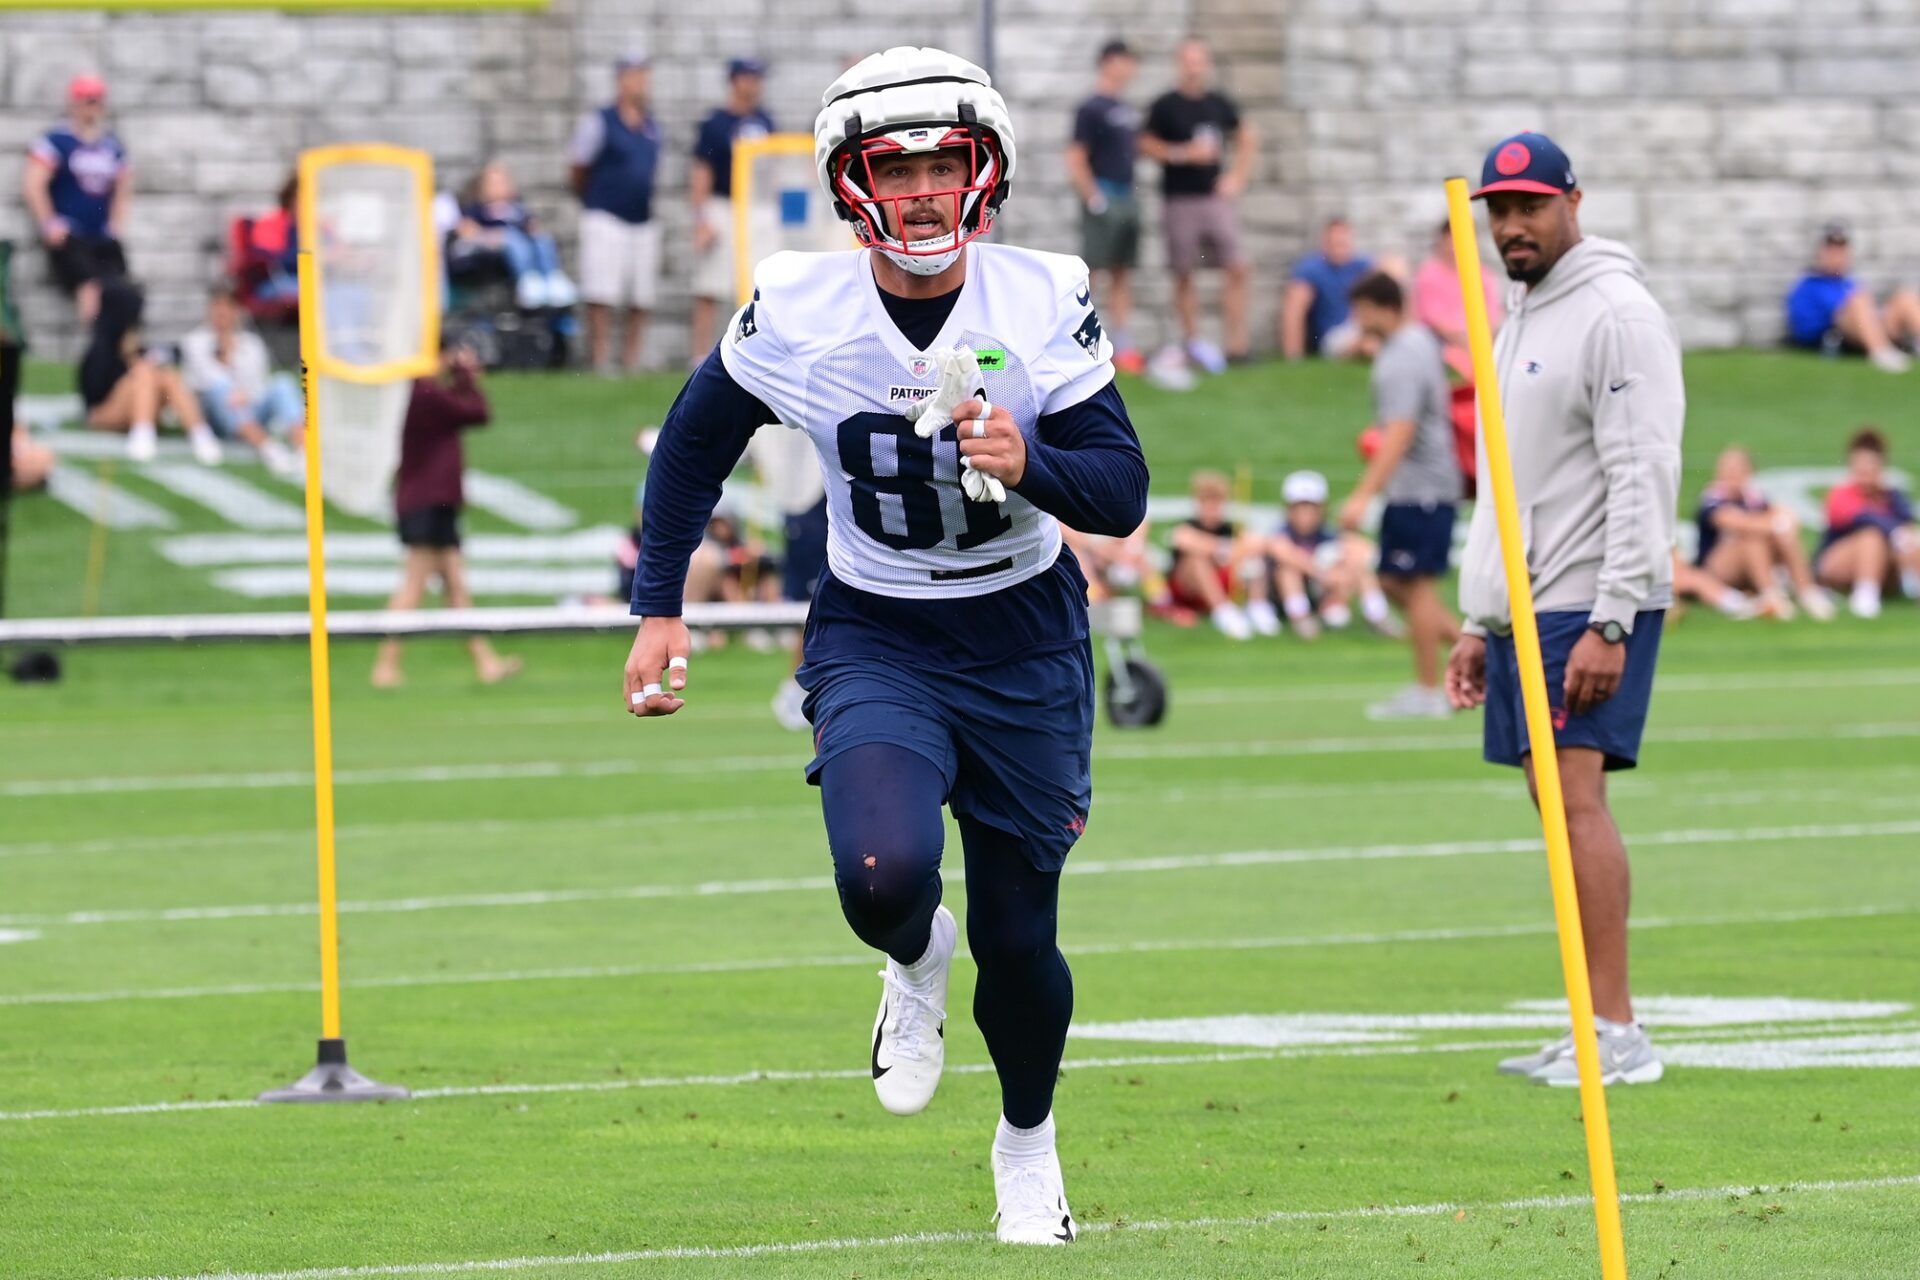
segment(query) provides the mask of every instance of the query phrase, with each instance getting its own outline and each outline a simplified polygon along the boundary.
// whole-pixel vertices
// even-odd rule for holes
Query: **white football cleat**
[[[1002,1135],[997,1135],[991,1157],[997,1199],[996,1236],[1001,1243],[1047,1246],[1062,1246],[1075,1240],[1078,1231],[1065,1196],[1062,1171],[1052,1139],[1050,1116],[1044,1155],[1017,1155],[1002,1151]]]
[[[884,982],[883,997],[873,1029],[871,1067],[875,1091],[885,1110],[897,1115],[913,1115],[926,1108],[938,1085],[944,1065],[944,1021],[950,963],[957,944],[957,923],[944,904],[934,911],[928,955],[914,967],[927,966],[933,971],[918,982],[909,976],[906,968],[890,958],[880,974]]]

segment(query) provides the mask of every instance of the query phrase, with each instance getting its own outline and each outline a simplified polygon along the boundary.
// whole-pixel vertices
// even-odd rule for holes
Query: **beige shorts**
[[[589,304],[651,309],[657,300],[660,268],[660,235],[658,222],[630,223],[601,210],[583,210],[579,218],[580,264],[579,288],[582,299]]]
[[[1164,202],[1163,215],[1170,267],[1177,272],[1189,272],[1199,268],[1220,268],[1237,266],[1245,262],[1237,211],[1232,201],[1220,194],[1199,196],[1167,196]]]
[[[729,199],[715,197],[707,201],[702,212],[702,219],[713,231],[714,237],[708,248],[694,257],[691,282],[691,294],[695,297],[732,305],[735,299],[734,280],[735,271],[734,250],[734,206]]]

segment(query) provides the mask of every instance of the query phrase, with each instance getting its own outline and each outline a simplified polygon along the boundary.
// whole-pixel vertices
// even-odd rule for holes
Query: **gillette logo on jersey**
[[[859,241],[884,253],[905,271],[934,276],[950,268],[964,245],[989,229],[1009,190],[1017,153],[1007,107],[980,66],[936,49],[896,49],[852,67],[827,89],[815,129],[817,170],[837,215],[851,224]],[[938,154],[948,163],[933,170],[936,186],[925,190],[889,191],[889,160]]]

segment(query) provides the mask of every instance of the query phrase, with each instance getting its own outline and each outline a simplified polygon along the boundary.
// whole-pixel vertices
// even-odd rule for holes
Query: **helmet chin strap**
[[[906,272],[920,276],[936,276],[949,269],[959,258],[963,245],[939,253],[907,253],[887,246],[898,243],[890,237],[874,247]],[[957,232],[936,239],[951,241],[957,236]]]

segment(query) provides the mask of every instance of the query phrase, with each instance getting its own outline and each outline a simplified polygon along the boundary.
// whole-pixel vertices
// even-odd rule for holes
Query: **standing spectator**
[[[157,423],[162,410],[170,410],[187,434],[196,460],[206,465],[217,465],[223,459],[218,441],[205,422],[198,401],[186,387],[166,348],[148,349],[141,330],[145,299],[138,288],[122,277],[104,282],[89,342],[78,369],[78,386],[91,429],[127,432],[127,457],[136,462],[150,462],[157,454]]]
[[[759,59],[737,58],[727,63],[728,95],[726,103],[709,114],[698,129],[689,176],[693,213],[694,256],[690,326],[690,362],[697,367],[714,345],[716,305],[731,310],[736,304],[734,218],[732,206],[733,152],[735,143],[765,136],[775,131],[773,119],[762,107],[767,66]]]
[[[1114,40],[1103,46],[1097,60],[1095,92],[1078,106],[1066,156],[1067,172],[1081,203],[1080,236],[1082,257],[1097,280],[1104,275],[1104,284],[1096,288],[1117,369],[1138,375],[1146,365],[1131,337],[1132,296],[1130,275],[1137,264],[1141,223],[1134,176],[1140,121],[1139,110],[1123,98],[1138,71],[1138,58],[1124,41]]]
[[[1912,345],[1920,339],[1920,295],[1909,289],[1896,289],[1883,307],[1876,307],[1873,296],[1852,277],[1850,235],[1846,224],[1837,221],[1826,224],[1811,270],[1798,281],[1785,299],[1788,336],[1793,345],[1833,352],[1850,349],[1864,352],[1875,366],[1889,373],[1905,373],[1911,360],[1896,344]]]
[[[1255,634],[1274,635],[1280,630],[1278,617],[1268,596],[1262,542],[1253,532],[1240,530],[1227,515],[1229,488],[1227,478],[1215,471],[1196,472],[1190,480],[1194,514],[1174,529],[1171,538],[1173,566],[1169,577],[1173,604],[1207,615],[1216,628],[1233,640],[1248,640]],[[1249,584],[1249,602],[1244,609],[1233,600],[1234,593],[1242,580]]]
[[[1449,223],[1442,219],[1427,257],[1419,266],[1413,282],[1413,317],[1434,331],[1443,344],[1447,365],[1469,383],[1474,375],[1467,343],[1464,302]],[[1483,274],[1482,281],[1490,330],[1497,331],[1504,317],[1504,307],[1498,286],[1491,274]]]
[[[210,291],[206,322],[182,339],[182,364],[187,387],[193,391],[212,430],[223,439],[239,438],[257,451],[263,463],[277,475],[292,476],[299,470],[294,456],[278,436],[297,441],[304,429],[305,408],[300,390],[289,375],[273,373],[265,342],[243,323],[243,313],[231,286],[223,281]]]
[[[1849,440],[1847,455],[1848,478],[1829,492],[1826,506],[1827,526],[1815,562],[1816,574],[1823,585],[1849,593],[1850,612],[1863,619],[1879,616],[1883,591],[1898,587],[1911,599],[1920,599],[1920,535],[1916,535],[1914,510],[1908,494],[1888,484],[1884,473],[1889,445],[1878,429],[1865,426]]]
[[[1296,262],[1283,295],[1279,338],[1283,355],[1291,361],[1313,354],[1339,359],[1370,354],[1367,341],[1349,320],[1349,297],[1352,287],[1375,270],[1371,258],[1355,253],[1352,225],[1344,216],[1333,216],[1323,224],[1319,249]]]
[[[406,550],[401,583],[386,605],[390,611],[418,608],[430,580],[439,577],[447,606],[461,608],[472,606],[460,545],[459,517],[464,501],[462,432],[488,423],[491,409],[479,380],[479,360],[469,348],[455,344],[443,348],[439,373],[415,381],[404,422],[395,496],[398,536]],[[492,684],[511,677],[521,668],[520,658],[498,656],[486,637],[475,635],[467,641],[481,683]],[[403,682],[401,641],[391,636],[380,644],[371,679],[376,688],[395,688]]]
[[[1242,247],[1236,201],[1247,185],[1256,150],[1255,133],[1232,100],[1212,87],[1215,69],[1207,42],[1190,36],[1176,48],[1176,87],[1152,103],[1140,142],[1141,153],[1162,164],[1165,231],[1185,355],[1212,373],[1222,372],[1229,358],[1242,359],[1248,354],[1247,304],[1252,266]],[[1194,272],[1205,265],[1226,271],[1221,305],[1226,352],[1200,337]]]
[[[505,164],[495,159],[480,168],[459,207],[451,253],[497,252],[515,283],[516,301],[522,309],[569,308],[578,300],[575,286],[562,270],[553,237],[539,229]]]
[[[131,196],[131,172],[124,146],[105,124],[106,85],[97,75],[76,75],[68,85],[68,121],[50,129],[31,144],[23,174],[24,197],[60,285],[73,294],[80,319],[90,325],[99,310],[102,280],[126,275],[127,266],[121,241]]]
[[[1606,774],[1635,766],[1648,712],[1665,612],[1672,601],[1672,549],[1686,403],[1678,335],[1646,287],[1644,270],[1626,245],[1583,234],[1577,218],[1583,196],[1566,153],[1548,137],[1531,131],[1505,139],[1486,153],[1476,198],[1485,198],[1492,236],[1510,279],[1526,286],[1496,344],[1496,364],[1516,371],[1498,388],[1511,433],[1512,478],[1527,515],[1527,560],[1566,813],[1592,992],[1603,1084],[1659,1081],[1664,1070],[1644,1027],[1635,1020],[1629,978],[1630,859],[1610,807]],[[1449,661],[1447,687],[1459,709],[1483,705],[1483,755],[1487,762],[1523,769],[1530,793],[1538,799],[1494,503],[1477,503],[1459,573],[1464,632]],[[1571,1032],[1538,1052],[1500,1062],[1499,1071],[1561,1088],[1579,1085]]]
[[[1379,577],[1384,590],[1407,619],[1416,682],[1396,696],[1367,708],[1371,719],[1446,718],[1453,710],[1440,682],[1441,653],[1458,639],[1458,623],[1441,599],[1436,584],[1449,567],[1457,503],[1462,496],[1462,479],[1455,449],[1447,371],[1438,336],[1407,314],[1401,285],[1385,272],[1373,272],[1353,286],[1350,299],[1354,324],[1377,350],[1371,380],[1375,421],[1381,440],[1354,492],[1341,507],[1338,520],[1344,532],[1358,532],[1376,493],[1387,499],[1379,526]]]
[[[661,134],[650,108],[650,60],[643,54],[629,53],[616,60],[616,96],[613,102],[580,118],[569,147],[570,185],[583,204],[580,217],[581,293],[587,304],[589,359],[595,370],[608,373],[612,310],[624,306],[623,366],[629,373],[641,367],[642,342],[648,317],[656,299],[660,260],[659,229],[651,214]]]
[[[1801,607],[1820,622],[1834,617],[1834,605],[1812,576],[1797,519],[1788,508],[1774,503],[1755,483],[1752,459],[1745,449],[1737,446],[1724,449],[1717,459],[1714,480],[1703,490],[1696,518],[1698,538],[1696,563],[1700,570],[1743,596],[1750,594],[1753,614],[1789,620],[1796,609],[1781,591],[1778,579],[1783,570],[1792,585]],[[1718,592],[1715,598],[1725,611],[1731,599]],[[1731,613],[1747,612],[1734,603]]]

